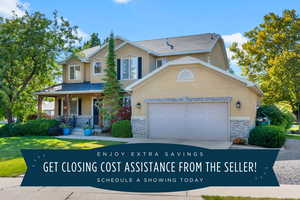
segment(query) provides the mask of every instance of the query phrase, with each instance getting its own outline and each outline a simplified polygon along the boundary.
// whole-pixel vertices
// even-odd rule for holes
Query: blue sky
[[[85,39],[88,33],[97,32],[103,37],[107,36],[111,31],[130,40],[138,40],[194,34],[210,32],[214,32],[223,35],[227,46],[233,41],[241,43],[247,40],[241,36],[243,33],[253,28],[262,22],[264,15],[270,12],[281,13],[283,9],[293,9],[300,10],[300,5],[299,0],[230,0],[223,1],[179,0],[80,0],[5,0],[0,0],[0,15],[8,15],[9,10],[16,9],[14,4],[19,3],[24,4],[26,8],[32,11],[40,11],[49,15],[55,10],[68,19],[73,24],[79,26],[81,34]],[[240,70],[232,61],[232,66],[238,75]]]

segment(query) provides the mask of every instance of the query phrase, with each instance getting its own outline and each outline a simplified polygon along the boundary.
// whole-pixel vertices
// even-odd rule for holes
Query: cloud
[[[128,3],[133,0],[112,0],[117,3],[124,4]]]
[[[18,0],[0,0],[0,16],[4,17],[8,17],[12,16],[13,12],[13,11],[19,16],[21,16],[25,14],[24,10],[27,10],[29,7],[29,3],[27,2],[21,2]]]
[[[233,44],[231,43],[235,42],[237,43],[239,48],[241,48],[244,43],[248,41],[246,37],[245,37],[240,33],[232,33],[234,34],[226,35],[222,35],[222,37],[224,41],[226,48],[227,54],[229,58],[232,63],[236,64],[236,61],[232,59],[231,59],[233,54],[229,49],[229,47]]]

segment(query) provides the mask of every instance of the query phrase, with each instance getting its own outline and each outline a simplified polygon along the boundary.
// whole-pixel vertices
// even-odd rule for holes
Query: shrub
[[[239,138],[234,138],[233,140],[233,144],[245,145],[246,143],[246,139],[238,137]]]
[[[292,125],[295,120],[296,122],[296,118],[294,114],[288,111],[287,111],[283,112],[283,113],[285,121],[284,125],[285,129],[287,129],[291,128]]]
[[[258,126],[253,129],[250,131],[250,135],[248,141],[249,144],[256,145],[260,146],[265,147],[277,148],[282,147],[285,142],[285,136],[286,132],[282,127],[278,126],[266,125],[268,126]]]
[[[112,136],[117,137],[132,137],[131,122],[128,120],[119,120],[121,121],[114,122],[112,125]]]
[[[0,128],[0,136],[6,137],[13,136],[47,136],[49,128],[53,127],[57,125],[58,125],[58,121],[54,120],[40,119],[36,119],[38,120],[30,120],[24,123],[14,123],[8,124]]]
[[[293,113],[289,111],[289,110],[282,106],[280,106],[281,109],[274,105],[261,105],[257,111],[257,116],[259,117],[263,117],[266,115],[271,121],[271,125],[274,125],[281,126],[286,129],[290,128],[292,124],[296,119]]]

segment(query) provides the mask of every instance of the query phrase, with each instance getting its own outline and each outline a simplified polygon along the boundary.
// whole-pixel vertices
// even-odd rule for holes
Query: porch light
[[[241,103],[242,102],[238,101],[236,103],[236,108],[239,109],[241,108]]]
[[[141,109],[141,103],[139,101],[136,105],[137,110],[138,109]]]

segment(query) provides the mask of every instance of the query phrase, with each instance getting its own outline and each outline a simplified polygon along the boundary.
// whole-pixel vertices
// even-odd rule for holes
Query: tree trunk
[[[14,121],[13,122],[13,117],[12,110],[9,108],[8,108],[5,115],[8,122],[9,123],[13,123]]]

